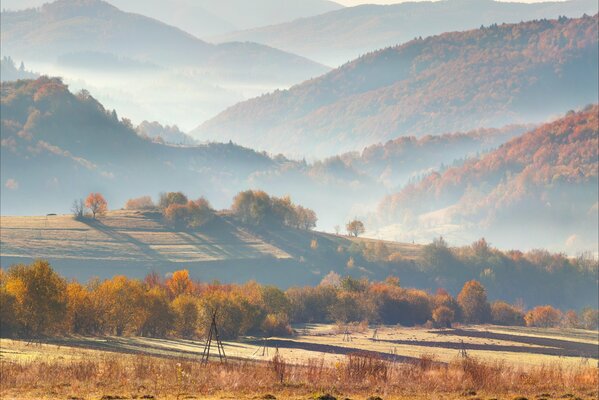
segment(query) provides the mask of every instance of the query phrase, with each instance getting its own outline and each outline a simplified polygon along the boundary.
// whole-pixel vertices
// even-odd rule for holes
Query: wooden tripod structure
[[[462,358],[468,358],[468,354],[466,348],[466,347],[463,340],[461,340],[461,343],[459,352],[459,356]]]
[[[217,313],[215,310],[212,314],[211,324],[209,332],[208,337],[205,344],[201,360],[202,364],[206,364],[208,361],[210,356],[210,352],[213,339],[216,343],[217,351],[218,351],[219,361],[226,363],[226,357],[223,345],[220,339],[218,332],[216,320]]]
[[[257,348],[253,354],[251,355],[257,355],[261,350],[261,356],[268,356],[269,354],[268,345],[268,341],[266,337],[263,337],[261,341],[261,346]]]
[[[350,331],[348,327],[346,325],[343,335],[343,339],[341,339],[345,342],[352,342],[351,332]]]

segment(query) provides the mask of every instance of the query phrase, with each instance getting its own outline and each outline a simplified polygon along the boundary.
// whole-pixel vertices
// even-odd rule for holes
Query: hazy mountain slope
[[[407,186],[398,193],[388,196],[379,206],[379,218],[383,225],[398,223],[397,228],[416,234],[447,231],[448,234],[463,238],[484,235],[494,243],[503,247],[553,246],[568,251],[597,250],[597,237],[599,114],[599,106],[595,105],[577,113],[571,112],[567,115],[510,141],[486,155],[440,173],[431,174],[421,181]]]
[[[28,60],[43,61],[55,61],[57,57],[66,54],[92,51],[102,53],[108,53],[165,66],[185,66],[204,67],[216,73],[235,73],[247,68],[250,72],[262,69],[261,73],[287,74],[299,73],[307,77],[324,72],[325,68],[306,59],[260,45],[249,43],[230,45],[211,45],[179,29],[141,15],[124,12],[102,0],[59,0],[36,9],[2,13],[2,46],[5,53]],[[237,63],[240,58],[248,64],[243,66]]]
[[[459,163],[468,158],[476,156],[480,153],[493,150],[510,139],[523,133],[531,126],[523,125],[513,125],[498,129],[480,129],[463,133],[454,133],[435,136],[429,135],[419,138],[413,136],[401,137],[384,143],[372,145],[365,148],[360,152],[352,152],[333,157],[329,161],[338,159],[354,170],[372,177],[391,188],[403,185],[419,176],[455,163]]]
[[[110,0],[109,3],[125,11],[132,12],[156,19],[184,30],[198,37],[203,38],[212,35],[222,34],[236,30],[281,23],[294,20],[298,18],[313,16],[342,8],[339,4],[326,0],[304,0],[300,1],[258,0],[249,1],[237,0],[218,1],[209,0]],[[12,11],[40,7],[49,0],[3,0],[1,8]]]
[[[68,212],[73,200],[93,191],[103,192],[113,207],[121,207],[127,199],[144,195],[156,196],[160,192],[181,190],[193,197],[206,196],[214,206],[221,208],[228,207],[237,192],[251,188],[266,190],[278,196],[291,195],[293,199],[321,213],[320,224],[329,228],[346,220],[353,203],[368,200],[372,202],[384,195],[384,190],[371,179],[348,168],[340,169],[318,167],[279,156],[275,158],[230,143],[189,146],[166,145],[140,136],[145,131],[150,137],[167,130],[170,138],[182,136],[178,130],[156,124],[144,124],[136,131],[127,119],[119,119],[114,111],[107,110],[86,91],[73,95],[59,79],[43,77],[33,81],[8,82],[2,84],[1,168],[0,177],[3,186],[2,197],[2,214]]]
[[[592,15],[597,14],[598,6],[596,0],[576,0],[533,3],[501,2],[490,0],[445,0],[439,1],[408,2],[391,5],[364,5],[351,7],[282,24],[262,27],[215,37],[216,41],[254,41],[299,54],[332,66],[336,66],[371,51],[405,42],[419,36],[428,36],[452,31],[478,28],[481,24],[488,25],[495,23],[515,23],[528,20],[547,18],[555,18],[559,16],[580,17],[585,13]]]
[[[227,107],[245,99],[322,74],[330,69],[301,57],[255,43],[229,43],[216,45],[205,42],[180,29],[141,15],[125,12],[101,0],[59,0],[36,9],[14,12],[2,12],[0,21],[2,52],[26,63],[31,68],[52,76],[62,76],[71,87],[92,90],[102,103],[125,114],[137,124],[148,118],[170,125],[175,124],[188,131]],[[168,7],[171,2],[161,2],[161,7]]]
[[[268,150],[320,156],[355,150],[364,146],[405,135],[417,136],[544,120],[557,113],[597,101],[598,39],[597,16],[577,19],[543,20],[510,25],[492,26],[470,31],[450,33],[409,42],[403,45],[374,52],[345,65],[319,78],[307,81],[288,90],[277,91],[231,107],[191,132],[201,138],[227,140]]]
[[[29,70],[28,71],[23,62],[17,67],[13,59],[9,56],[4,56],[0,61],[0,79],[3,81],[9,81],[21,79],[31,79],[36,78],[40,75]]]
[[[87,93],[73,94],[57,79],[41,78],[37,80],[2,84],[2,144],[1,148],[2,209],[2,213],[63,212],[68,210],[72,201],[90,191],[103,191],[113,205],[121,205],[129,198],[144,194],[155,194],[163,190],[186,190],[191,196],[207,195],[216,203],[228,204],[236,189],[246,188],[245,181],[250,174],[259,170],[275,167],[276,163],[265,155],[233,145],[217,144],[189,147],[168,146],[142,139],[126,121],[119,121],[115,113],[107,110]]]

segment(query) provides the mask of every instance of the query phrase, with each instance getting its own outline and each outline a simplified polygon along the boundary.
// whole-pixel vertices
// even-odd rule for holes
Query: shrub
[[[495,301],[491,306],[491,317],[492,323],[499,325],[514,326],[522,326],[525,324],[524,317],[524,313],[517,308],[505,302],[501,301]]]
[[[150,196],[141,196],[143,197],[129,199],[125,205],[125,209],[130,210],[145,210],[154,209],[155,206]]]
[[[536,327],[554,327],[558,326],[562,318],[561,312],[549,305],[543,306],[538,306],[528,312],[524,318],[527,326]]]

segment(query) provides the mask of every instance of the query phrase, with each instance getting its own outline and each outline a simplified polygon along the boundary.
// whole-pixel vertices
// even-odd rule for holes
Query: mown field
[[[228,362],[222,365],[216,358],[205,367],[200,361],[204,345],[203,341],[128,337],[73,337],[30,343],[20,340],[2,339],[0,356],[3,368],[2,383],[2,398],[115,398],[260,398],[267,394],[280,398],[309,399],[323,393],[332,393],[339,398],[366,398],[377,395],[385,399],[426,398],[526,398],[535,399],[568,398],[595,399],[599,394],[596,389],[598,375],[599,343],[597,332],[590,331],[486,326],[472,326],[441,330],[387,326],[346,328],[330,325],[295,325],[296,335],[290,338],[245,338],[224,344]],[[276,354],[284,363],[282,382],[272,361]],[[350,358],[359,353],[366,361],[358,367],[351,365]]]
[[[354,241],[369,242],[373,240],[286,228],[251,230],[222,213],[212,222],[198,231],[175,231],[164,225],[159,213],[120,210],[110,212],[99,221],[76,221],[70,215],[30,216],[3,216],[0,220],[0,261],[3,268],[18,262],[29,262],[37,257],[49,260],[57,271],[66,276],[84,280],[97,276],[107,278],[124,273],[131,277],[141,278],[151,271],[165,273],[184,268],[188,269],[194,278],[205,280],[219,279],[228,282],[243,282],[253,278],[268,283],[286,286],[291,282],[299,285],[316,283],[332,269],[345,267],[348,256],[330,257],[336,254],[339,246],[348,247]],[[421,246],[391,242],[384,242],[391,252],[400,252],[406,260],[418,258]],[[318,241],[318,250],[311,249],[312,240]]]

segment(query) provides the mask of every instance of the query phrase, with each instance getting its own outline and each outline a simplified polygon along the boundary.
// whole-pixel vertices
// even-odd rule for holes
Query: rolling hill
[[[245,43],[214,45],[203,41],[180,29],[141,15],[125,12],[101,0],[58,0],[36,9],[2,13],[1,27],[3,52],[24,60],[54,62],[59,56],[84,52],[105,53],[153,63],[162,66],[191,66],[226,75],[231,74],[237,77],[257,74],[286,76],[290,79],[307,78],[326,71],[325,67],[304,58],[254,43]],[[245,65],[239,65],[238,60],[244,60]]]
[[[282,2],[275,0],[255,0],[251,2],[236,0],[229,0],[225,2],[210,0],[173,0],[169,1],[157,0],[111,0],[109,3],[125,11],[144,15],[156,19],[184,30],[200,38],[205,38],[212,35],[222,34],[236,30],[281,23],[315,15],[342,8],[339,4],[326,0],[304,0],[300,2]],[[3,0],[2,5],[3,9],[14,11],[30,8],[41,7],[48,0]]]
[[[399,192],[385,198],[379,207],[378,219],[391,238],[394,230],[428,235],[432,233],[443,234],[454,240],[485,236],[495,244],[505,248],[531,248],[550,245],[572,253],[586,251],[597,252],[597,237],[599,114],[599,106],[595,105],[576,113],[571,111],[564,117],[540,127],[510,141],[491,152],[440,173],[432,173],[419,182],[408,185]]]
[[[342,9],[289,22],[230,33],[215,37],[215,41],[251,41],[265,44],[299,54],[331,66],[337,66],[371,51],[406,42],[414,38],[440,34],[446,32],[459,31],[497,23],[515,23],[528,20],[547,18],[555,18],[559,16],[580,17],[584,14],[592,15],[598,12],[597,2],[593,0],[575,0],[532,3],[504,2],[489,0],[445,0],[433,1],[403,2],[399,4],[385,5],[366,4]]]
[[[279,156],[275,157],[230,143],[211,143],[199,145],[169,145],[164,143],[170,141],[186,143],[181,131],[154,123],[142,124],[136,128],[126,119],[107,109],[86,91],[73,94],[59,78],[42,77],[37,79],[1,83],[1,154],[2,214],[66,213],[73,201],[92,191],[102,191],[112,206],[121,206],[130,198],[145,195],[156,195],[163,191],[183,191],[193,197],[205,196],[217,207],[228,207],[236,192],[250,188],[263,189],[279,196],[289,195],[322,214],[321,225],[330,228],[345,221],[353,203],[367,198],[373,202],[384,194],[369,177],[347,168],[324,168]],[[161,141],[151,137],[164,136]]]
[[[374,52],[359,58],[316,79],[243,102],[231,107],[191,132],[199,138],[225,141],[231,139],[238,143],[264,149],[311,156],[325,156],[358,149],[368,145],[406,135],[420,136],[504,125],[511,123],[539,122],[571,108],[577,108],[597,101],[598,39],[597,16],[575,19],[541,20],[509,25],[494,25],[471,31],[450,33],[411,41],[403,45]]]

